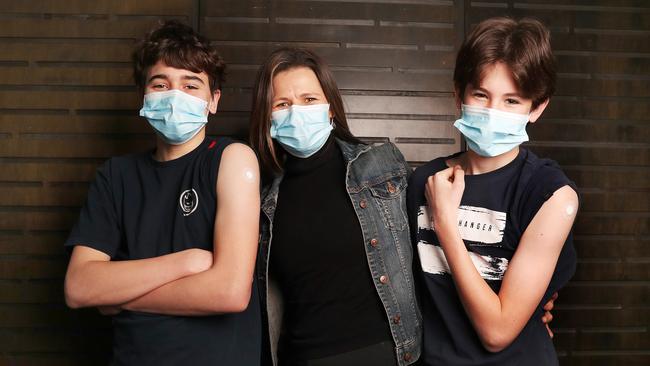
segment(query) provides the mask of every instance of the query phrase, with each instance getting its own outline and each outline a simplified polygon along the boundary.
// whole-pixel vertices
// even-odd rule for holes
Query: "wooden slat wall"
[[[516,17],[531,16],[541,20],[551,28],[553,48],[559,63],[559,83],[557,92],[544,117],[528,129],[532,142],[528,144],[534,151],[557,160],[580,189],[582,207],[575,226],[575,242],[579,256],[577,272],[573,280],[560,294],[553,327],[557,327],[555,343],[564,365],[650,365],[650,239],[650,2],[643,0],[549,0],[488,1],[466,2],[465,15],[467,27],[491,16],[509,14]]]
[[[556,341],[563,365],[647,364],[650,360],[648,312],[650,293],[649,185],[650,4],[642,0],[463,1],[427,0],[228,0],[210,1],[188,0],[0,1],[0,235],[0,364],[27,365],[103,364],[110,350],[110,323],[91,310],[69,311],[63,305],[61,284],[66,262],[61,245],[76,218],[97,165],[110,156],[145,149],[153,144],[147,123],[135,116],[141,100],[132,86],[129,55],[134,41],[161,18],[175,18],[196,26],[218,45],[230,68],[218,115],[209,122],[208,133],[246,137],[252,84],[257,67],[268,53],[282,44],[311,47],[332,66],[344,97],[354,133],[371,142],[395,141],[413,166],[460,148],[459,134],[451,126],[455,113],[451,81],[455,51],[466,31],[483,18],[495,15],[535,16],[550,25],[561,72],[558,93],[545,117],[530,129],[533,150],[558,160],[580,187],[583,205],[575,231],[580,260],[577,276],[561,294],[554,326],[558,328]]]

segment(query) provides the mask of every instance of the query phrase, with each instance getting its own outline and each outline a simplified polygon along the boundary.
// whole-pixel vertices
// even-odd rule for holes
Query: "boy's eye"
[[[167,85],[163,84],[155,84],[151,87],[154,89],[163,89],[167,87]]]
[[[508,98],[507,100],[506,98],[506,103],[512,105],[520,104],[518,103],[520,102],[516,99]]]
[[[189,89],[193,90],[200,89],[196,86],[191,84],[190,85],[186,85],[186,88]]]

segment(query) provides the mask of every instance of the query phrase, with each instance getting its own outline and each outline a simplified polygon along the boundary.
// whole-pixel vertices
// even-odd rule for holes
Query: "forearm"
[[[224,313],[239,312],[245,310],[250,300],[251,292],[252,277],[245,278],[234,274],[232,270],[219,268],[215,266],[209,270],[173,281],[153,290],[140,297],[123,305],[122,309],[172,315],[198,316]]]
[[[67,304],[74,308],[121,304],[130,301],[167,283],[193,273],[184,259],[185,253],[179,252],[158,257],[138,260],[112,261],[88,261],[69,268],[65,283],[65,291]]]
[[[466,248],[456,227],[450,224],[451,227],[437,232],[444,253],[446,258],[462,304],[479,337],[486,348],[491,351],[498,351],[513,340],[520,331],[517,325],[509,323],[511,318],[507,312],[507,306],[498,295],[491,288],[478,272]]]

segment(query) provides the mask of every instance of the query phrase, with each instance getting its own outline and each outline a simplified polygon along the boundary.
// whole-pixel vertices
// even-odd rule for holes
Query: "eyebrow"
[[[180,78],[183,80],[195,80],[199,82],[204,85],[205,85],[204,81],[200,78],[198,76],[190,75],[184,75]],[[169,80],[169,79],[168,75],[164,74],[157,74],[152,76],[151,76],[148,81],[149,82],[150,82],[155,79],[160,79]]]
[[[518,97],[522,98],[522,95],[518,92],[514,92],[512,93],[507,93],[503,94],[504,96],[509,97]],[[479,88],[473,88],[473,90],[477,90],[488,94],[491,94],[488,90],[482,87],[477,87]]]

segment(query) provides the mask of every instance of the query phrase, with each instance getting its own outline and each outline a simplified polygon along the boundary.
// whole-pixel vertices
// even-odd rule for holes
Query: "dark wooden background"
[[[63,304],[62,281],[67,261],[61,247],[84,199],[96,167],[109,156],[150,148],[153,141],[147,123],[136,116],[142,100],[132,84],[129,57],[134,41],[161,19],[175,18],[196,26],[218,45],[231,68],[218,115],[210,121],[209,133],[245,137],[251,86],[257,66],[270,51],[281,45],[308,46],[324,57],[335,71],[355,133],[372,142],[394,141],[414,165],[461,148],[459,136],[451,126],[455,113],[451,84],[455,50],[472,24],[494,15],[535,16],[551,28],[560,74],[558,91],[544,117],[530,129],[531,149],[557,160],[580,188],[582,207],[574,230],[580,259],[575,279],[561,292],[555,313],[556,344],[563,365],[650,365],[649,309],[650,291],[650,0],[485,0],[481,1],[411,0],[312,0],[297,1],[213,0],[65,0],[0,0],[0,365],[80,365],[105,363],[110,349],[110,323],[91,310],[69,311]]]

